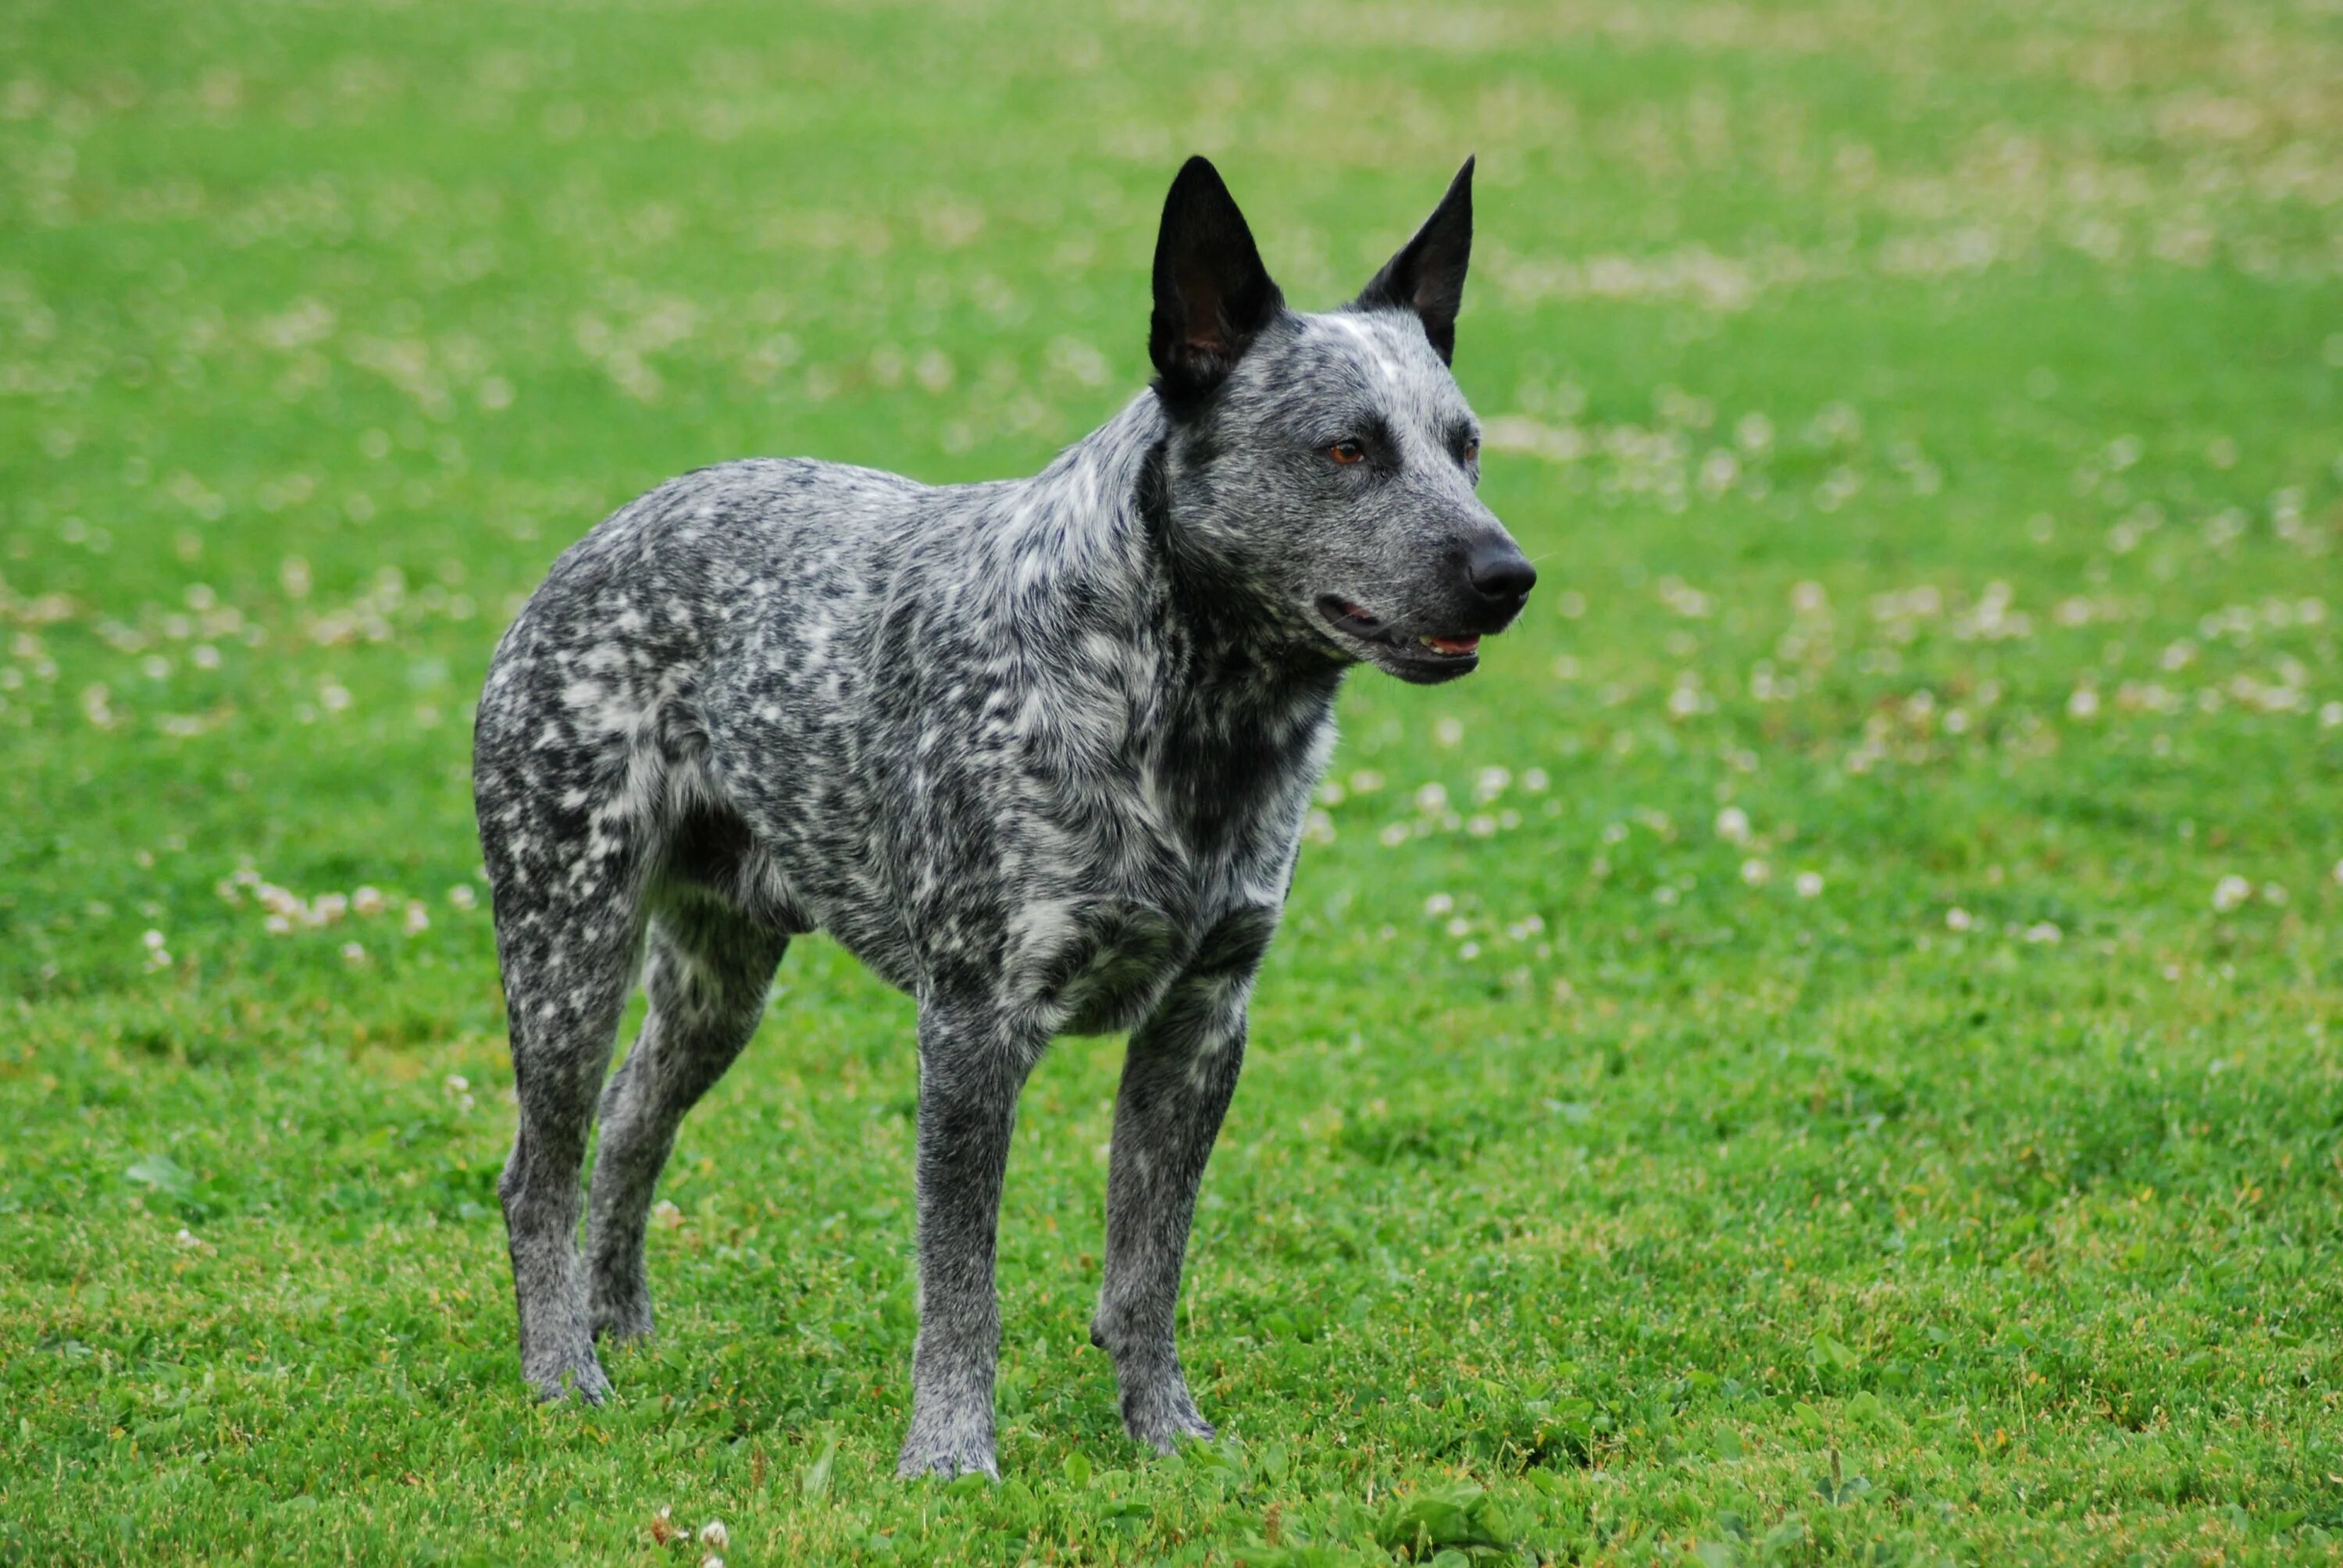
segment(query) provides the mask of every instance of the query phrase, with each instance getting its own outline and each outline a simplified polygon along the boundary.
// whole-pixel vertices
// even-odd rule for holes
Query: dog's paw
[[[1201,1415],[1182,1379],[1175,1377],[1141,1388],[1125,1391],[1122,1400],[1122,1414],[1127,1432],[1135,1442],[1162,1455],[1172,1452],[1184,1438],[1211,1442],[1217,1435],[1215,1427]]]
[[[601,1405],[610,1396],[613,1387],[590,1350],[581,1357],[570,1357],[557,1365],[525,1368],[525,1375],[542,1402],[558,1402],[572,1398],[589,1405]]]
[[[932,1476],[947,1480],[967,1474],[980,1474],[997,1482],[1001,1476],[989,1438],[980,1444],[931,1445],[921,1443],[916,1438],[906,1442],[899,1458],[898,1477],[906,1480]]]
[[[900,1454],[897,1475],[905,1479],[931,1475],[947,1479],[974,1473],[999,1480],[990,1411],[985,1408],[940,1412],[915,1407],[913,1421]]]

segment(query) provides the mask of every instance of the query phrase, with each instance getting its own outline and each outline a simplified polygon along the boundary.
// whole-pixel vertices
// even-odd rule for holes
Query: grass
[[[1815,5],[770,8],[745,4],[5,5],[0,33],[0,1562],[699,1560],[653,1524],[726,1521],[732,1564],[836,1562],[1972,1563],[2333,1562],[2343,1541],[2343,24],[2330,5],[1827,0]],[[950,479],[1031,470],[1139,384],[1145,259],[1164,182],[1192,149],[1220,158],[1292,296],[1322,306],[1363,279],[1477,150],[1483,226],[1458,372],[1493,429],[1485,493],[1544,563],[1538,607],[1468,683],[1431,693],[1363,678],[1254,1015],[1254,1055],[1206,1187],[1183,1314],[1191,1375],[1227,1440],[1161,1462],[1132,1452],[1084,1329],[1095,1283],[1115,1041],[1065,1041],[1029,1088],[1003,1222],[1002,1484],[897,1485],[910,1344],[910,1009],[822,942],[799,943],[763,1037],[684,1131],[651,1251],[663,1341],[614,1360],[611,1407],[540,1410],[519,1384],[494,1181],[514,1114],[467,788],[468,706],[498,630],[558,549],[610,508],[676,470],[749,452],[807,452]]]

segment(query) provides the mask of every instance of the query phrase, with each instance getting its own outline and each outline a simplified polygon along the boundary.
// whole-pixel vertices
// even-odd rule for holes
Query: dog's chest
[[[1147,764],[1099,795],[1065,881],[1024,906],[1012,920],[1011,969],[1021,989],[1061,1017],[1065,1032],[1097,1032],[1130,1027],[1151,1010],[1174,980],[1202,965],[1227,965],[1236,945],[1256,959],[1275,925],[1291,872],[1307,798],[1332,735],[1323,708],[1258,718],[1232,712],[1202,731],[1173,729],[1151,752]]]

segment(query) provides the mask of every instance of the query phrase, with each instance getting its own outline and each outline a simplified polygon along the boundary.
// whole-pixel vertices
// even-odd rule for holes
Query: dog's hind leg
[[[513,1266],[524,1376],[548,1400],[571,1392],[598,1403],[609,1386],[594,1354],[576,1233],[584,1195],[582,1173],[588,1131],[640,950],[639,853],[626,821],[546,809],[542,795],[492,789],[482,790],[483,842],[495,890],[498,942],[506,995],[519,1121],[513,1149],[498,1182]]]
[[[683,898],[659,910],[651,922],[645,982],[649,1007],[641,1031],[603,1097],[601,1133],[590,1187],[588,1258],[589,1313],[593,1332],[617,1340],[649,1336],[653,1328],[644,1256],[645,1227],[655,1187],[683,1117],[730,1066],[758,1028],[788,937],[728,907],[699,898]]]

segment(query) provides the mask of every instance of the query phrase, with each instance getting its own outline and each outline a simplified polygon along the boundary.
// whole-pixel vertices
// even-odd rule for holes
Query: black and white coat
[[[888,473],[803,460],[747,460],[688,474],[621,509],[562,557],[498,647],[478,712],[475,782],[508,999],[521,1122],[503,1181],[527,1376],[545,1395],[607,1393],[593,1340],[650,1332],[642,1239],[654,1184],[682,1116],[748,1042],[789,936],[823,930],[920,1004],[918,1184],[920,1321],[904,1473],[993,1471],[991,1389],[1000,1328],[992,1280],[995,1221],[1019,1088],[1054,1034],[1131,1030],[1111,1159],[1106,1281],[1092,1335],[1116,1359],[1128,1428],[1151,1445],[1210,1432],[1185,1388],[1173,1342],[1173,1305],[1197,1185],[1243,1058],[1246,1000],[1292,878],[1308,796],[1333,745],[1332,703],[1345,668],[1364,658],[1413,680],[1452,678],[1519,608],[1534,574],[1473,495],[1475,427],[1446,367],[1470,236],[1469,163],[1433,218],[1352,307],[1316,317],[1286,311],[1218,175],[1193,159],[1172,187],[1156,260],[1155,385],[1032,479],[935,488]],[[649,995],[643,1033],[604,1090],[617,1020],[639,971]],[[583,1261],[576,1249],[583,1153],[598,1097],[602,1125]]]

